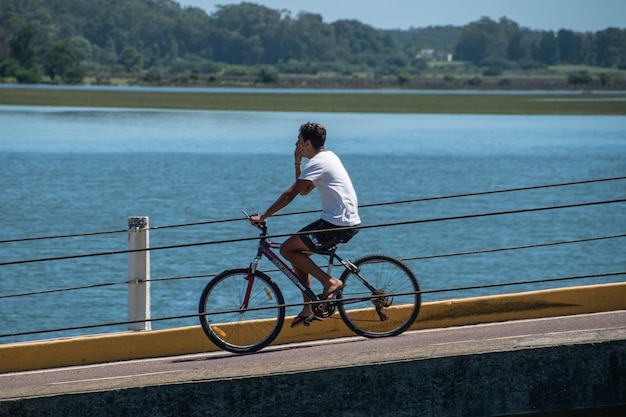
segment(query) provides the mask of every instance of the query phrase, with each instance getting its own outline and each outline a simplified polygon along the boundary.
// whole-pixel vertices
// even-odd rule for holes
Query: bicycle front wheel
[[[219,347],[230,352],[241,353],[257,351],[270,344],[278,335],[284,322],[285,314],[284,300],[279,288],[266,274],[256,271],[253,275],[249,275],[247,269],[234,269],[223,272],[208,283],[201,296],[199,304],[199,316],[202,329],[210,340]]]
[[[347,269],[340,278],[344,283],[344,289],[336,295],[339,300],[337,304],[342,319],[349,328],[359,335],[372,338],[398,335],[408,329],[415,322],[421,307],[421,295],[417,279],[411,270],[400,260],[384,255],[371,255],[358,259],[354,263],[360,271],[356,274]]]

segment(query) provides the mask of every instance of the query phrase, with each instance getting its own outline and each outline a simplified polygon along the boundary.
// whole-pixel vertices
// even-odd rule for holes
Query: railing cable
[[[616,199],[612,200],[608,200],[541,207],[500,211],[462,215],[425,219],[421,219],[359,226],[359,229],[365,229],[396,226],[434,222],[486,217],[493,216],[514,214],[580,207],[608,204],[621,203],[626,202],[626,199]],[[152,251],[200,246],[238,242],[243,241],[258,240],[259,236],[253,236],[249,237],[236,238],[202,242],[197,242],[181,244],[160,246],[145,249],[127,250],[122,250],[70,255],[55,257],[41,258],[0,262],[0,266],[40,262],[58,260],[62,260],[92,257],[124,254],[136,252]],[[266,236],[270,239],[287,237],[296,234],[310,233],[312,231],[272,235]]]
[[[387,202],[364,204],[358,205],[359,209],[383,206],[432,201],[467,197],[489,195],[494,194],[533,190],[584,184],[611,181],[626,179],[626,176],[620,176],[620,177],[586,180],[562,183],[523,187],[495,190],[479,192],[465,193],[442,196],[429,197],[425,197]],[[230,219],[170,225],[162,226],[156,226],[150,228],[152,229],[161,229],[201,225],[236,221],[247,220],[243,217]],[[319,210],[308,210],[302,211],[280,213],[274,214],[273,217],[282,217],[286,216],[319,213]]]
[[[193,318],[197,318],[201,314],[195,313],[189,314],[146,319],[147,320],[123,321],[86,325],[28,331],[0,334],[0,338],[22,336],[47,333],[73,331],[132,324],[148,322],[155,322]],[[523,281],[468,286],[421,291],[418,293],[422,294],[459,291],[477,289],[531,284],[560,281],[585,279],[611,276],[626,275],[626,271],[616,271],[612,272],[591,274]],[[276,305],[268,307],[250,308],[249,311],[271,309],[281,306],[286,308],[295,307],[300,307],[304,304],[300,301],[299,303]],[[235,311],[218,311],[202,314],[204,316],[222,314]],[[398,296],[415,294],[418,292],[407,292],[403,293],[389,294],[389,296]],[[327,302],[323,301],[309,302],[309,304]],[[350,301],[350,299],[346,299],[343,301]]]
[[[508,247],[488,249],[451,253],[410,257],[401,258],[404,261],[422,260],[440,258],[461,256],[491,253],[506,251],[518,250],[554,246],[558,245],[578,243],[595,241],[618,238],[626,237],[626,234],[619,234],[607,236],[578,239],[573,240],[549,242],[517,246],[513,247]]]
[[[626,179],[626,175],[617,177],[586,180],[544,185],[530,186],[496,190],[431,197],[427,197],[386,202],[359,205],[359,208],[368,208],[381,206],[402,204],[450,199],[465,197],[478,196],[541,189],[594,183],[621,180]],[[55,239],[79,237],[109,234],[124,233],[128,231],[127,229],[118,229],[116,230],[48,236],[43,236],[0,240],[0,244],[30,241]],[[158,226],[151,226],[148,230],[154,230],[225,223],[246,220],[242,217],[223,219]],[[319,213],[319,209],[302,211],[282,213],[275,214],[274,217]]]
[[[561,241],[550,242],[510,247],[496,248],[461,252],[398,258],[400,261],[412,261],[451,257],[472,255],[505,251],[510,251],[552,246],[613,239],[626,237],[626,233],[614,235]],[[70,287],[11,294],[4,295],[0,295],[0,299],[39,295],[61,292],[65,292],[105,287],[119,285],[128,285],[132,281],[119,281],[115,282],[111,282]],[[212,274],[202,274],[166,277],[158,277],[149,279],[151,283],[159,282],[190,279],[212,278],[218,275],[214,273]],[[277,272],[278,269],[261,270],[265,273]]]

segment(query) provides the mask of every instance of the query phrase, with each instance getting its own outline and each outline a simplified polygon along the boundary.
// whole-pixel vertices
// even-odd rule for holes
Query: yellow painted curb
[[[143,332],[128,332],[0,345],[0,373],[99,363],[206,352],[219,350],[206,338],[199,325],[181,328]],[[411,328],[415,330],[534,318],[549,317],[626,309],[626,283],[617,283],[587,286],[571,287],[551,290],[461,299],[424,303],[417,321]],[[311,326],[292,329],[286,324],[274,344],[281,344],[342,337],[354,335],[336,316]]]

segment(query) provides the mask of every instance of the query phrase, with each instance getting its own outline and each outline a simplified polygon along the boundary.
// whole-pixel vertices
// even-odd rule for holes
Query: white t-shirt
[[[298,179],[312,181],[319,193],[323,212],[321,218],[326,221],[337,226],[354,226],[360,224],[360,219],[358,213],[358,205],[356,193],[350,178],[339,158],[331,151],[322,151],[315,155],[304,167]]]

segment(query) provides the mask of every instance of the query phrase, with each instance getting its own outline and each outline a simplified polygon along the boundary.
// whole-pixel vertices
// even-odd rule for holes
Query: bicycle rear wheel
[[[253,276],[249,278],[247,269],[226,270],[209,282],[202,293],[199,304],[199,317],[202,328],[209,339],[219,347],[230,352],[241,353],[257,351],[270,344],[278,335],[284,322],[285,314],[284,300],[281,292],[277,285],[266,275],[258,270]],[[249,298],[248,305],[244,306],[245,298],[249,291]]]
[[[408,329],[415,322],[421,307],[421,296],[417,279],[411,270],[401,261],[392,257],[384,255],[368,255],[353,262],[359,269],[358,276],[346,269],[340,278],[346,286],[336,295],[339,300],[337,307],[344,322],[350,329],[359,335],[372,338],[398,335]]]

